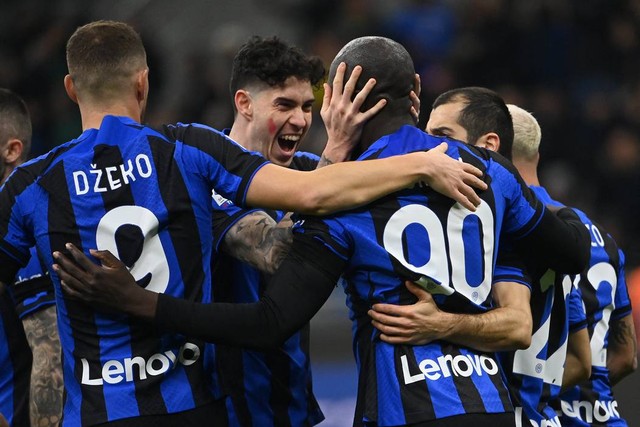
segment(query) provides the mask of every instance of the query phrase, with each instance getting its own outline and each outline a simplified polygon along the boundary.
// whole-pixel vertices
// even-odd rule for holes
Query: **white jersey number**
[[[491,291],[494,244],[494,220],[492,210],[483,200],[474,213],[456,203],[451,209],[448,214],[446,231],[444,230],[441,221],[433,211],[426,206],[415,204],[404,206],[394,213],[386,224],[383,235],[383,242],[385,249],[403,265],[410,270],[440,283],[442,287],[438,290],[433,289],[434,293],[440,292],[449,295],[456,291],[476,303],[484,302]],[[471,216],[476,216],[482,228],[484,257],[483,262],[482,282],[476,287],[469,284],[467,278],[465,254],[465,242],[463,236],[463,226],[465,219]],[[412,264],[406,259],[403,236],[405,229],[413,224],[418,224],[426,229],[429,241],[424,243],[430,247],[430,257],[425,264],[418,266]],[[449,260],[451,265],[451,272],[449,268]],[[447,242],[449,247],[447,252]]]
[[[144,237],[143,247],[139,259],[128,269],[137,281],[151,273],[151,280],[145,289],[159,293],[165,292],[169,282],[169,272],[168,263],[158,233],[159,222],[155,215],[148,209],[138,206],[120,206],[109,211],[102,218],[97,226],[96,240],[97,250],[108,250],[120,259],[115,237],[118,230],[122,225],[129,224],[139,227]]]

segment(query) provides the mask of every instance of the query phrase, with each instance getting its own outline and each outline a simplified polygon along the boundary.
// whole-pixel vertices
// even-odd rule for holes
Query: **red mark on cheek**
[[[276,125],[273,121],[272,119],[269,119],[267,124],[268,126],[268,131],[270,135],[274,135],[276,132]]]

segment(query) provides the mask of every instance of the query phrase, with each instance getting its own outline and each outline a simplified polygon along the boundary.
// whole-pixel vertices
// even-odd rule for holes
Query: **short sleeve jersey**
[[[53,263],[52,251],[63,251],[66,243],[71,242],[88,254],[89,248],[108,249],[127,265],[139,284],[149,290],[206,303],[210,295],[211,223],[211,196],[212,188],[242,206],[250,182],[256,171],[267,162],[261,156],[248,152],[219,132],[205,126],[178,124],[155,130],[123,117],[105,116],[99,129],[89,129],[77,138],[17,168],[0,193],[0,260],[5,283],[28,261],[29,248],[36,245],[47,267]],[[185,411],[209,402],[212,398],[202,367],[202,344],[185,336],[155,333],[147,325],[124,316],[95,312],[83,304],[64,297],[57,276],[50,271],[55,290],[63,358],[63,369],[66,394],[63,425],[92,425],[129,417]]]
[[[482,201],[474,213],[427,187],[416,187],[392,194],[364,207],[318,219],[307,217],[297,222],[293,232],[306,234],[318,240],[345,261],[344,285],[353,326],[353,342],[359,374],[356,422],[373,422],[380,426],[404,425],[468,413],[498,413],[512,411],[511,403],[495,356],[450,343],[437,341],[426,345],[391,345],[381,341],[366,312],[375,303],[411,304],[416,300],[403,285],[406,279],[417,281],[430,291],[443,310],[465,313],[482,313],[491,307],[492,275],[501,232],[516,238],[535,228],[544,208],[531,193],[512,166],[496,153],[449,140],[448,155],[479,167],[485,174],[489,189],[480,193]],[[430,136],[414,127],[407,126],[375,142],[358,160],[364,160],[435,148],[443,139]]]
[[[606,365],[609,333],[611,321],[627,316],[631,313],[631,307],[624,270],[625,258],[612,236],[598,224],[590,220],[582,211],[576,211],[591,234],[591,254],[588,269],[574,279],[580,291],[587,319],[592,358],[592,373],[589,380],[562,393],[557,404],[563,426],[589,426],[593,425],[618,426],[626,426],[627,423],[621,415],[609,379],[609,372]]]

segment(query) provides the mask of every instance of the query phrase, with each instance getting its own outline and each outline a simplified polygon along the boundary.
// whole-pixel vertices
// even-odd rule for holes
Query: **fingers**
[[[350,98],[353,94],[355,90],[358,80],[362,72],[362,67],[358,65],[355,66],[344,87],[344,91],[342,92]],[[370,84],[372,79],[371,78],[367,84]],[[346,71],[346,65],[344,70],[343,68],[343,73]],[[375,79],[373,84],[375,85]]]
[[[82,294],[75,290],[82,288],[82,284],[72,276],[62,269],[59,264],[53,264],[52,268],[60,278],[60,283],[62,288],[66,295],[74,299],[82,299],[81,296]]]
[[[411,339],[407,337],[390,336],[385,334],[380,334],[380,339],[384,342],[397,345],[400,344],[412,344]]]
[[[338,97],[342,95],[344,76],[346,68],[346,64],[343,62],[338,65],[336,70],[336,74],[332,83],[333,93]]]
[[[103,266],[111,268],[117,268],[124,267],[124,263],[114,256],[110,251],[106,250],[100,250],[90,249],[90,254],[100,261]]]
[[[52,254],[58,265],[53,264],[58,268],[54,268],[54,271],[64,274],[67,277],[76,277],[81,278],[86,276],[86,272],[82,269],[70,259],[59,251],[56,251]]]
[[[443,142],[439,144],[439,145],[432,149],[433,150],[443,153],[447,153],[446,152],[448,148],[448,144],[445,142]]]
[[[76,263],[86,271],[90,270],[90,269],[95,267],[95,264],[81,251],[71,243],[67,243],[65,246],[76,262]]]
[[[405,281],[405,285],[410,292],[414,295],[417,296],[419,301],[428,301],[433,299],[430,293],[428,292],[422,287],[410,281]]]
[[[468,195],[464,193],[458,188],[453,188],[449,193],[449,197],[453,198],[457,202],[465,208],[475,213],[476,209],[476,205],[472,201]]]
[[[352,107],[354,111],[358,112],[366,99],[376,85],[376,79],[370,78],[359,93],[355,96],[353,100]],[[353,90],[349,90],[345,89],[344,95],[350,98],[353,94]],[[380,108],[374,113],[369,115],[372,116],[376,114],[381,108]],[[370,113],[371,109],[365,112],[364,114]],[[374,108],[379,106],[380,101],[379,101]],[[384,103],[383,105],[386,104],[386,100],[383,99]]]
[[[327,83],[323,83],[324,93],[323,100],[321,108],[321,112],[325,112],[329,107],[332,97],[332,90],[331,86]]]
[[[396,318],[403,315],[404,311],[403,306],[394,304],[390,304],[378,303],[379,304],[374,304],[369,312],[375,314],[377,320],[382,320],[381,316],[392,317]]]

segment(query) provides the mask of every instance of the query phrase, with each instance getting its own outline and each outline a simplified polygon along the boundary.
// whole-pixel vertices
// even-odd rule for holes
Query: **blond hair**
[[[514,133],[514,137],[512,151],[512,157],[515,159],[519,158],[527,160],[532,160],[537,156],[541,139],[541,128],[534,116],[529,112],[513,104],[506,104],[512,117]]]

